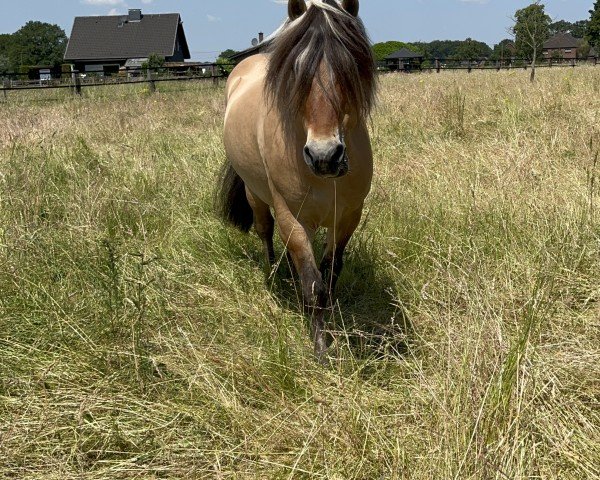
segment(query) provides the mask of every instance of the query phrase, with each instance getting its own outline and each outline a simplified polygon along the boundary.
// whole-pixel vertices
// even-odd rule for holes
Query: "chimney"
[[[264,39],[264,34],[263,32],[259,32],[258,36],[259,44],[262,43],[263,43]]]
[[[129,9],[128,20],[130,22],[140,22],[142,18],[142,13],[141,9]]]

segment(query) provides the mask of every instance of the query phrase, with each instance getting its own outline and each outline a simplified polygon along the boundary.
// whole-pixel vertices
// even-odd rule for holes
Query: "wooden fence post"
[[[75,94],[80,96],[82,94],[81,79],[81,78],[78,73],[75,77]]]
[[[576,60],[574,59],[572,59],[571,62],[571,67],[575,68],[576,64]]]
[[[441,67],[440,61],[439,58],[436,58],[435,61],[435,68],[437,73],[440,73]]]
[[[152,71],[149,67],[147,70],[147,79],[149,83],[149,89],[150,93],[155,93],[156,91],[156,84],[153,78]]]
[[[217,67],[214,63],[212,66],[211,64],[211,72],[212,82],[214,86],[218,86],[218,79],[219,81],[217,74]]]
[[[7,91],[10,87],[10,80],[7,78],[6,77],[3,81],[4,95],[4,99],[7,100]]]

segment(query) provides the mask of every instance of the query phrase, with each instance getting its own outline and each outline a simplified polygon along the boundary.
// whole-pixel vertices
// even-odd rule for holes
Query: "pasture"
[[[600,71],[585,67],[574,70],[545,69],[532,86],[525,71],[381,76],[379,103],[371,123],[376,174],[362,224],[353,238],[338,286],[339,301],[329,319],[337,334],[330,368],[314,362],[307,321],[299,311],[299,291],[287,265],[281,242],[275,244],[282,263],[275,276],[265,279],[260,241],[221,224],[213,213],[212,196],[222,162],[223,88],[205,84],[160,85],[153,96],[142,87],[110,87],[85,90],[81,99],[64,92],[13,93],[0,106],[0,477],[41,479],[210,478],[443,479],[600,479]]]

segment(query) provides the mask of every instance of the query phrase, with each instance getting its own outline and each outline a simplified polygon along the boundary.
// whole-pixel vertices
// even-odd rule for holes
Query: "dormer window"
[[[140,22],[142,18],[142,13],[141,9],[129,9],[128,17],[128,21],[131,22]]]

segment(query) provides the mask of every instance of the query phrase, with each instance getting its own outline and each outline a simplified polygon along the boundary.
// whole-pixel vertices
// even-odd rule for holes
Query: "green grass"
[[[264,279],[260,241],[223,226],[213,214],[212,199],[216,175],[225,158],[220,137],[224,110],[223,89],[206,84],[162,85],[154,96],[139,86],[84,90],[83,98],[72,98],[68,92],[12,92],[0,107],[0,478],[193,478],[600,479],[600,220],[599,216],[600,78],[594,68],[542,71],[533,86],[524,72],[484,72],[382,77],[379,107],[371,123],[377,171],[363,222],[350,246],[331,325],[337,330],[332,367],[323,369],[313,360],[306,319],[299,312],[298,286],[284,264],[272,282]]]

